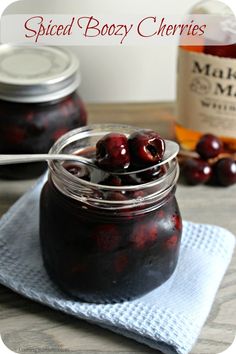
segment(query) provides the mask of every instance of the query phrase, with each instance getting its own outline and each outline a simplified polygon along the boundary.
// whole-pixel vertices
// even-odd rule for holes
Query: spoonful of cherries
[[[154,131],[145,129],[133,132],[128,138],[126,135],[117,133],[108,133],[99,140],[96,145],[96,154],[95,158],[90,158],[77,154],[28,154],[6,155],[0,155],[0,165],[23,163],[54,160],[55,161],[72,161],[97,169],[117,174],[125,174],[131,171],[142,171],[147,168],[154,165],[162,165],[167,163],[177,155],[179,149],[178,144],[172,141],[162,139],[158,133]]]

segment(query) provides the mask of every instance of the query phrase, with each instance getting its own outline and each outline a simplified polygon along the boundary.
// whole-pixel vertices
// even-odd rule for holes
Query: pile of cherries
[[[130,135],[128,139],[126,135],[117,133],[109,133],[97,142],[96,147],[96,160],[99,167],[105,170],[115,172],[121,172],[128,169],[130,170],[134,170],[138,168],[144,168],[160,162],[163,157],[165,149],[165,142],[156,132],[149,130],[140,130]]]
[[[127,137],[125,134],[117,133],[109,133],[104,136],[97,142],[95,151],[90,153],[94,154],[94,162],[101,170],[106,172],[104,179],[104,174],[99,174],[75,164],[65,165],[64,167],[72,174],[80,178],[103,185],[116,186],[135,185],[145,183],[158,178],[163,174],[163,167],[156,166],[163,158],[165,150],[165,142],[157,132],[145,129],[136,131]],[[135,174],[136,171],[154,166],[149,170]],[[123,172],[128,172],[125,174],[118,174]]]
[[[224,145],[222,141],[216,136],[211,134],[204,134],[199,140],[196,146],[196,157],[193,152],[194,157],[185,159],[182,164],[182,173],[187,183],[191,185],[195,185],[207,183],[214,185],[227,186],[232,185],[236,183],[236,162],[233,157],[234,155],[224,151]]]

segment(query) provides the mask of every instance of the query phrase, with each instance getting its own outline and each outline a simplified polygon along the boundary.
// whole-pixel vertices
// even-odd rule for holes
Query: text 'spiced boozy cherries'
[[[196,148],[196,150],[201,157],[202,158],[207,160],[207,159],[216,157],[217,156],[222,152],[223,148],[223,144],[219,138],[214,135],[210,134],[206,134],[202,136],[198,142]]]
[[[165,141],[161,138],[159,134],[153,131],[149,130],[142,130],[132,133],[129,138],[129,143],[130,153],[133,159],[133,161],[137,166],[141,165],[148,166],[160,162],[164,154],[165,148]]]
[[[164,283],[174,271],[177,263],[182,230],[182,222],[175,196],[175,187],[178,176],[177,147],[174,156],[161,166],[155,165],[154,160],[148,169],[135,171],[131,169],[133,155],[128,155],[127,140],[136,131],[133,127],[118,125],[96,125],[75,130],[65,135],[53,145],[50,153],[76,153],[96,160],[96,144],[97,146],[97,165],[102,164],[102,168],[80,167],[76,164],[56,161],[49,162],[50,174],[41,194],[40,211],[40,236],[43,259],[47,271],[52,280],[65,292],[82,301],[100,303],[118,302],[134,299],[150,291]],[[109,172],[118,169],[124,169],[129,161],[131,166],[124,173]],[[117,155],[112,150],[115,143]],[[106,132],[101,140],[101,131]],[[122,156],[122,147],[125,151]],[[159,160],[164,151],[160,153]]]
[[[83,103],[77,91],[80,83],[79,63],[76,57],[68,51],[57,47],[23,47],[3,45],[0,48],[0,57],[5,59],[0,61],[0,154],[34,154],[47,153],[51,147],[59,137],[71,130],[85,125],[87,121],[87,114]],[[33,163],[19,164],[0,166],[0,178],[11,179],[22,179],[35,178],[46,170],[47,165],[44,161]]]
[[[236,161],[235,161],[231,158],[221,158],[214,166],[214,172],[216,177],[216,181],[221,185],[224,186],[228,186],[232,185],[236,183]]]
[[[212,170],[210,165],[205,161],[203,161],[199,159],[187,159],[183,167],[183,170],[185,178],[188,184],[193,185],[202,184],[208,182],[212,174]]]
[[[130,163],[130,157],[127,137],[123,134],[115,133],[109,133],[97,142],[96,147],[96,158],[98,166],[104,169],[112,171],[118,171],[123,170],[129,167]]]

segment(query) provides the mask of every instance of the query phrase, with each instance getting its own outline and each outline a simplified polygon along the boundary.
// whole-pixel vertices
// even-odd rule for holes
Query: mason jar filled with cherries
[[[163,284],[174,272],[178,258],[182,228],[182,221],[175,195],[176,184],[179,172],[177,159],[178,147],[176,143],[164,140],[155,132],[148,130],[142,130],[129,126],[107,124],[105,125],[93,125],[74,130],[61,137],[53,146],[49,153],[73,154],[89,158],[94,162],[94,166],[86,166],[77,162],[59,161],[49,161],[49,175],[41,193],[40,210],[40,236],[42,253],[45,267],[52,280],[64,291],[74,297],[86,302],[105,303],[119,302],[136,298]]]
[[[3,45],[0,48],[0,154],[24,154],[47,153],[57,139],[68,131],[85,125],[87,121],[85,108],[78,93],[78,89],[80,82],[79,63],[76,57],[71,52],[55,47],[23,47]],[[39,162],[21,165],[0,166],[0,178],[11,179],[22,179],[33,178],[43,173],[47,166],[44,162]]]

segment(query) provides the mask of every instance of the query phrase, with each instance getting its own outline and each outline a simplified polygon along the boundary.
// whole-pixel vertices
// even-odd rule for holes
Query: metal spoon
[[[80,155],[66,154],[18,154],[14,155],[0,155],[0,165],[16,164],[20,163],[24,163],[44,161],[54,160],[55,161],[72,161],[80,163],[91,167],[95,169],[99,169],[92,159],[84,157]],[[169,162],[177,156],[179,149],[179,145],[173,141],[165,140],[166,146],[164,155],[162,161],[156,165],[160,166]],[[131,171],[126,171],[124,172],[108,172],[114,174],[130,174]],[[147,170],[150,166],[146,168],[138,171],[132,171],[134,173],[141,172]]]
[[[11,155],[7,154],[9,155],[0,155],[0,165],[16,164],[20,163],[24,163],[35,162],[55,160],[62,161],[72,161],[82,163],[82,164],[90,166],[94,168],[98,168],[95,163],[91,159],[81,156],[70,154],[21,154]]]

